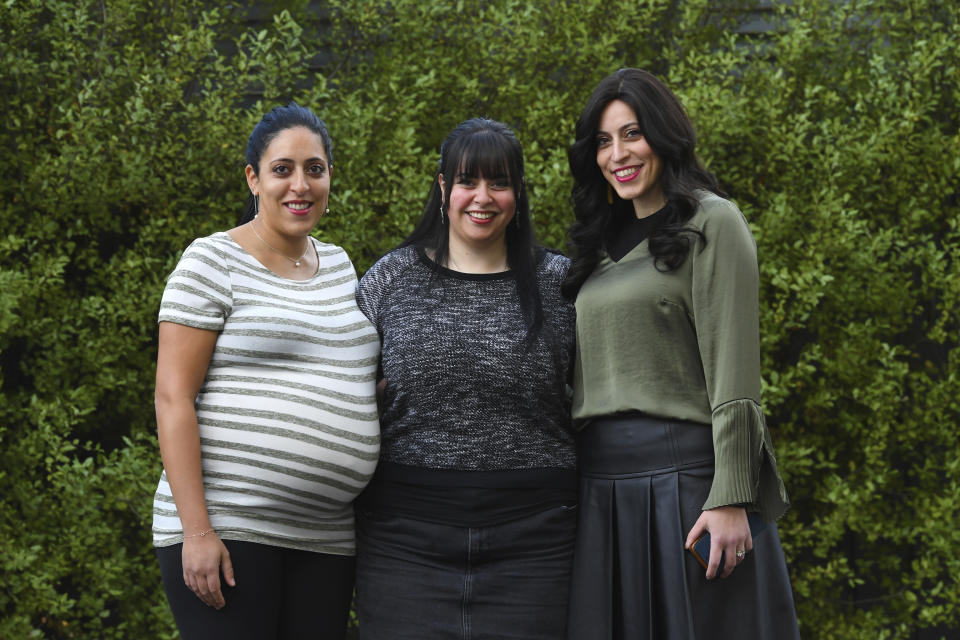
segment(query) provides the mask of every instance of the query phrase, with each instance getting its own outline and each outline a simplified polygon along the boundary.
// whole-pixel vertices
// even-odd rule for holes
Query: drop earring
[[[256,218],[259,214],[259,195],[254,193],[255,197],[255,216]]]
[[[441,202],[440,209],[440,213],[441,225],[445,225],[444,214],[443,205]]]

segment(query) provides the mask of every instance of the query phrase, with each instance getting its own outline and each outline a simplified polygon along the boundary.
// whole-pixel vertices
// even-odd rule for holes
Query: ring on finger
[[[736,554],[737,561],[738,560],[742,560],[745,556],[745,549],[740,548],[742,549],[737,549]]]

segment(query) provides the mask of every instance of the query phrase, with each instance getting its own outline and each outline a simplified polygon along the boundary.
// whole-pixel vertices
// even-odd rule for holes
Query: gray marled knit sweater
[[[362,277],[357,294],[358,306],[377,328],[382,340],[382,369],[387,382],[382,422],[381,460],[425,469],[477,471],[573,469],[576,465],[567,383],[574,352],[574,308],[560,295],[559,286],[569,268],[568,258],[547,252],[538,266],[537,277],[543,305],[544,328],[528,352],[525,346],[526,331],[512,274],[467,274],[441,269],[439,277],[431,269],[429,259],[415,247],[405,247],[386,254]]]

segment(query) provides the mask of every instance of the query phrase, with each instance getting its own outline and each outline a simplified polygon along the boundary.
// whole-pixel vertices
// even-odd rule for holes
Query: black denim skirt
[[[356,605],[360,640],[558,640],[564,638],[577,516],[576,505],[557,506],[492,526],[461,527],[360,510],[357,515],[357,560]]]
[[[568,630],[569,640],[723,640],[737,638],[789,640],[800,637],[788,574],[775,523],[769,525],[754,539],[754,548],[728,578],[705,579],[705,570],[684,547],[685,537],[700,515],[713,481],[714,461],[711,429],[708,425],[662,420],[638,414],[595,419],[579,436],[580,512],[571,593]]]

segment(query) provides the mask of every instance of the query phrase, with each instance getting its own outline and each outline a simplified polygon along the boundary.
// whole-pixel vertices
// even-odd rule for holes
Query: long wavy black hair
[[[327,158],[328,167],[333,167],[332,139],[324,122],[308,108],[301,106],[294,101],[284,106],[277,106],[267,113],[254,128],[248,140],[245,159],[259,177],[260,163],[263,153],[269,145],[281,132],[294,127],[304,127],[321,138]],[[256,203],[255,198],[251,192],[244,212],[239,220],[239,225],[253,220],[256,213]]]
[[[459,124],[448,136],[441,146],[437,173],[433,178],[422,216],[413,231],[399,246],[413,245],[431,251],[435,268],[435,277],[443,277],[439,267],[446,266],[449,253],[449,220],[447,214],[441,215],[441,203],[450,201],[451,189],[461,176],[476,178],[506,178],[513,189],[516,206],[514,218],[507,226],[505,236],[508,265],[515,278],[519,302],[527,328],[527,346],[535,339],[543,325],[542,303],[537,284],[537,266],[544,250],[536,243],[531,223],[525,179],[522,147],[513,130],[501,122],[484,118],[473,118]],[[443,176],[443,188],[439,185],[438,176]]]
[[[597,163],[597,136],[600,119],[608,104],[616,100],[623,101],[634,111],[639,127],[647,142],[661,160],[660,183],[666,202],[663,220],[649,236],[649,247],[658,270],[670,271],[679,267],[687,257],[691,246],[691,235],[703,235],[686,225],[699,205],[693,191],[700,189],[723,195],[713,174],[702,165],[695,154],[695,135],[691,122],[678,98],[653,74],[639,69],[623,68],[603,79],[592,94],[576,125],[576,140],[569,150],[568,159],[574,181],[572,191],[575,219],[570,231],[570,242],[574,251],[572,264],[561,290],[570,299],[575,298],[581,286],[599,262],[603,229],[615,215],[635,215],[632,202],[620,199],[610,188]]]

